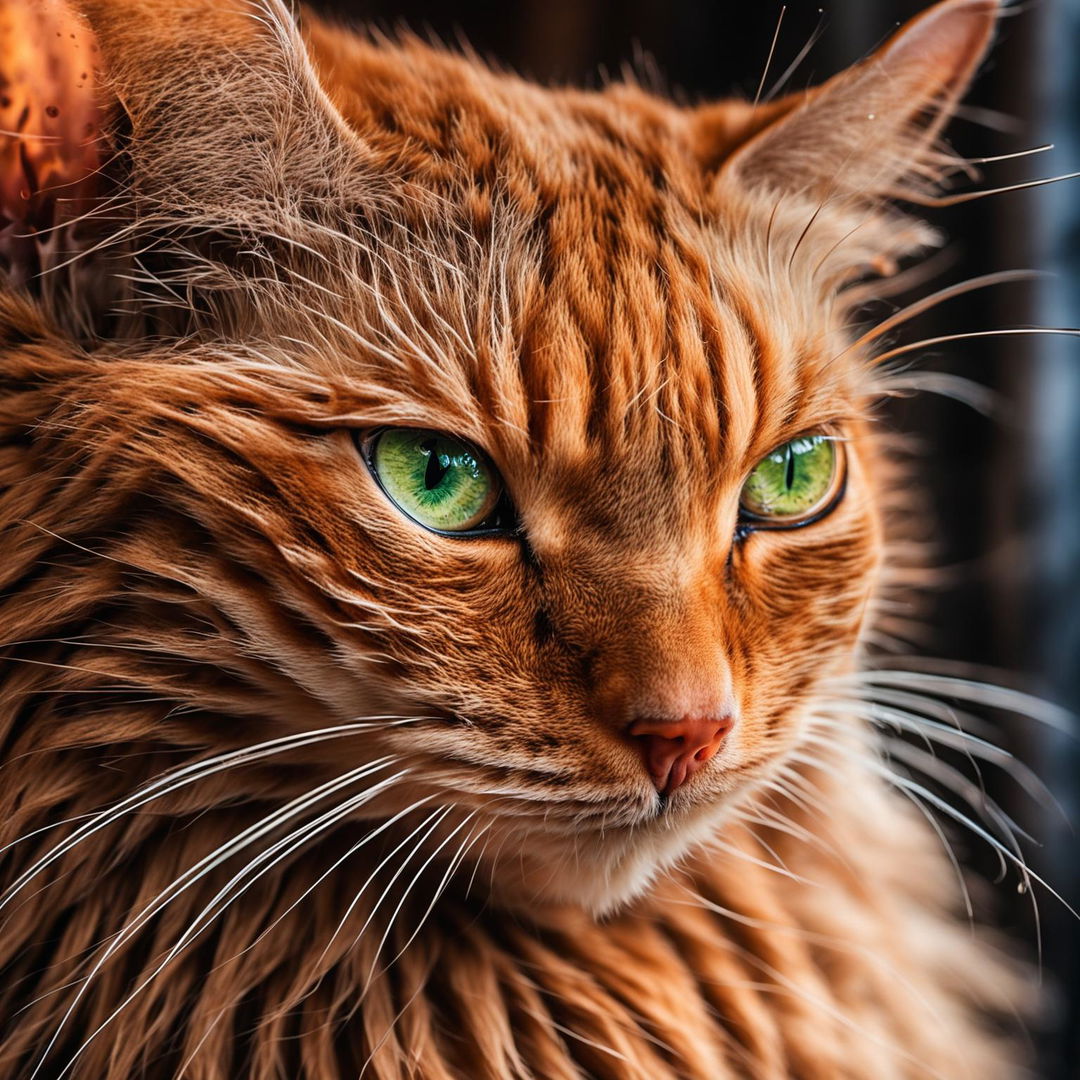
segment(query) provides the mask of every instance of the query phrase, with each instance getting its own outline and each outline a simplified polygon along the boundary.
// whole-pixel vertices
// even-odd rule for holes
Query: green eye
[[[462,440],[433,431],[408,428],[389,428],[376,435],[370,453],[371,466],[383,490],[402,512],[427,528],[443,532],[467,532],[480,526],[493,512],[501,496],[501,486],[493,468],[485,456]]]
[[[831,507],[839,495],[843,479],[838,445],[829,436],[819,434],[800,437],[782,445],[759,462],[745,482],[740,497],[740,507],[749,517],[769,521],[779,525],[794,525],[803,523]]]

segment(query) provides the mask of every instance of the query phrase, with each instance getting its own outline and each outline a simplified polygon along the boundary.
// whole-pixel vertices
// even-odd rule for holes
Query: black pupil
[[[438,440],[433,437],[420,443],[420,447],[428,456],[424,479],[425,488],[429,491],[440,485],[449,467],[444,467],[436,450]]]
[[[795,457],[790,443],[786,448],[785,479],[785,487],[790,492],[794,484],[795,464]]]

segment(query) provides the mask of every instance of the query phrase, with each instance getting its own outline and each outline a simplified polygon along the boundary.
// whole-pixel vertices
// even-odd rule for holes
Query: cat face
[[[733,796],[778,763],[798,738],[801,714],[822,679],[849,664],[875,577],[880,546],[857,399],[803,393],[799,408],[784,417],[755,415],[742,425],[723,422],[723,401],[710,382],[688,379],[673,354],[704,376],[711,360],[695,337],[634,361],[642,383],[660,386],[660,394],[637,404],[613,400],[525,405],[525,431],[477,420],[476,444],[490,454],[514,512],[501,529],[473,537],[430,532],[395,507],[343,438],[335,474],[351,476],[354,536],[330,558],[354,577],[340,586],[360,599],[361,611],[392,614],[376,633],[354,639],[346,646],[360,658],[376,646],[386,659],[357,680],[358,701],[373,681],[384,690],[386,711],[437,715],[438,721],[402,728],[388,741],[395,751],[415,756],[467,806],[509,807],[519,844],[543,856],[537,864],[547,878],[554,860],[564,865],[556,876],[568,899],[587,890],[594,905],[639,882],[644,869],[681,851]],[[830,431],[847,476],[843,496],[825,516],[802,527],[754,528],[740,519],[740,491],[761,457],[806,431]],[[730,727],[717,754],[684,785],[660,795],[650,772],[643,720],[676,726],[689,716],[728,721]],[[730,335],[742,348],[740,377],[752,381],[765,347]],[[700,397],[664,393],[662,378],[701,387]],[[466,419],[451,415],[430,421],[439,430],[460,431]],[[566,350],[554,363],[591,362]],[[767,384],[783,373],[767,369],[756,376]],[[789,364],[788,378],[805,379],[805,370]]]
[[[501,903],[573,902],[601,912],[623,901],[706,834],[796,746],[826,680],[853,665],[883,552],[879,504],[884,472],[873,437],[874,369],[847,331],[863,280],[928,241],[925,229],[887,209],[882,197],[933,168],[928,146],[986,44],[994,5],[952,0],[922,18],[871,61],[808,95],[761,107],[680,109],[628,85],[595,94],[542,90],[412,42],[378,47],[310,23],[303,42],[274,8],[272,34],[237,11],[214,15],[213,34],[152,6],[157,33],[173,44],[156,52],[118,4],[88,5],[104,54],[104,84],[124,106],[105,126],[124,141],[116,199],[121,226],[106,225],[105,256],[126,268],[120,311],[58,383],[55,467],[87,453],[108,476],[83,507],[88,531],[110,527],[110,640],[153,654],[126,660],[119,681],[166,693],[169,706],[143,716],[132,737],[221,746],[363,721],[363,735],[298,749],[274,781],[283,800],[316,775],[366,766],[382,789],[355,813],[380,819],[450,806],[423,840],[433,851],[457,830],[484,829],[473,855]],[[790,489],[796,468],[791,446],[825,446],[833,461],[813,513],[771,514],[746,485],[772,454]],[[409,492],[434,492],[451,468],[499,488],[469,503],[474,529],[431,528],[408,512]],[[192,50],[207,62],[182,96],[165,92]],[[472,461],[431,468],[440,447],[464,447]],[[221,39],[244,64],[223,68]]]

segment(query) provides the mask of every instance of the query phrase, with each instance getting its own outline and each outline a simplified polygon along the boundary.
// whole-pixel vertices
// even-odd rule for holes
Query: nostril
[[[733,724],[733,718],[712,716],[686,717],[676,720],[645,718],[632,722],[626,733],[637,743],[646,769],[658,791],[667,795],[688,781],[690,777],[716,754]]]

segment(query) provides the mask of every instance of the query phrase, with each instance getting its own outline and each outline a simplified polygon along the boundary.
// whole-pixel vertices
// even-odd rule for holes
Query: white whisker
[[[31,1076],[31,1080],[37,1076],[96,974],[112,955],[159,911],[221,863],[283,823],[339,789],[389,765],[399,759],[388,757],[356,769],[323,784],[291,801],[242,831],[233,839],[201,859],[177,878],[115,935],[103,954],[82,981],[83,985],[73,999],[43,1051]],[[70,1070],[89,1044],[133,998],[131,994],[105,1021],[88,1036],[58,1076],[58,1080]],[[135,993],[148,983],[146,979]],[[161,970],[161,964],[153,974]]]
[[[290,750],[364,731],[412,723],[425,718],[375,717],[369,721],[342,724],[329,728],[293,734],[225,753],[171,770],[111,807],[87,816],[91,819],[58,844],[19,876],[0,897],[0,910],[31,880],[77,845],[101,829],[148,803],[213,774]],[[0,849],[0,853],[28,838],[32,833],[12,841]],[[75,818],[44,827],[54,828],[70,822]]]
[[[412,879],[406,887],[400,891],[397,904],[391,913],[378,943],[374,950],[371,964],[364,985],[366,989],[374,978],[380,955],[393,929],[395,923],[409,895],[425,870],[444,848],[478,813],[474,810],[465,816],[440,842],[430,853],[413,875]],[[447,871],[431,902],[433,906],[455,866],[455,861],[451,860]],[[413,939],[412,936],[395,959],[396,960]],[[376,904],[376,909],[382,901],[382,897]],[[418,846],[418,850],[423,844],[423,839]],[[393,965],[393,959],[386,967]],[[441,824],[442,817],[437,824]]]
[[[441,813],[443,817],[450,811],[451,807],[438,808],[409,832],[397,844],[380,862],[364,881],[345,910],[314,966],[316,970],[321,967],[330,949],[368,888],[382,870],[405,845],[416,838],[417,834],[437,817]],[[429,796],[405,810],[400,812],[384,824],[378,831],[382,831],[411,812],[418,806],[430,801],[436,796]],[[374,911],[373,908],[354,940],[358,940],[366,930]],[[399,868],[398,874],[411,855],[411,851]]]

